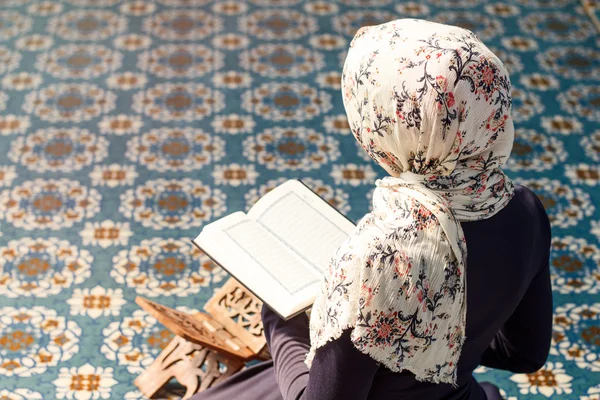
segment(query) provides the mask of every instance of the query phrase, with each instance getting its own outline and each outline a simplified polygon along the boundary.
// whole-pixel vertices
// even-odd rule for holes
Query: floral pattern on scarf
[[[456,384],[456,367],[465,338],[466,312],[466,245],[460,222],[488,218],[500,211],[513,196],[513,185],[500,168],[508,158],[514,137],[511,109],[510,83],[507,71],[500,61],[473,33],[464,29],[420,20],[397,20],[385,24],[360,29],[351,43],[342,76],[342,94],[350,126],[355,137],[368,154],[392,176],[377,181],[373,197],[373,210],[360,221],[353,233],[332,258],[311,314],[311,349],[306,360],[309,367],[318,348],[340,336],[345,329],[351,329],[351,339],[356,348],[393,371],[409,370],[421,381]]]

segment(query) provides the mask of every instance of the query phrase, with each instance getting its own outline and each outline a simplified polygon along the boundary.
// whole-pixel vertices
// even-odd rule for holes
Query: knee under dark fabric
[[[487,399],[488,400],[502,400],[502,397],[498,388],[494,385],[488,382],[481,382],[480,385],[483,389],[486,395]]]

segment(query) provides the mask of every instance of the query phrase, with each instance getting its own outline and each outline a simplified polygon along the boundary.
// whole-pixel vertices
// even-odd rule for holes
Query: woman
[[[309,320],[305,314],[284,322],[267,308],[263,308],[263,328],[274,360],[249,368],[194,399],[300,399],[321,400],[344,399],[500,399],[499,391],[493,385],[477,383],[471,373],[479,365],[519,372],[534,372],[545,363],[550,343],[552,306],[548,262],[550,242],[550,224],[541,203],[530,190],[513,184],[500,168],[509,155],[514,137],[511,115],[510,81],[504,65],[468,30],[419,20],[399,20],[359,30],[350,46],[342,77],[344,103],[353,134],[371,157],[392,176],[376,181],[372,212],[366,215],[333,257]]]

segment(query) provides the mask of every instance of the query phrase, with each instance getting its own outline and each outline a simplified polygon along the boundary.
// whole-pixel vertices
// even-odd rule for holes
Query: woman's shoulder
[[[544,247],[549,246],[551,235],[551,231],[550,220],[545,209],[545,203],[552,201],[534,193],[531,189],[521,185],[515,185],[514,194],[512,198],[505,207],[493,216],[487,219],[471,223],[463,224],[463,228],[472,233],[479,232],[493,231],[497,235],[501,233],[511,238],[517,243],[521,243],[525,244],[535,238]]]
[[[537,237],[545,237],[549,242],[550,234],[550,221],[545,210],[544,204],[552,200],[537,195],[530,189],[522,185],[515,185],[513,196],[504,208],[488,218],[477,221],[462,223],[463,227],[469,231],[478,232],[492,231],[497,233],[501,232],[512,237],[516,240],[521,236],[526,237],[536,236]]]
[[[543,199],[539,197],[536,193],[527,187],[523,185],[519,184],[515,184],[514,190],[514,194],[513,199],[517,201],[521,206],[527,207],[531,209],[535,209],[544,208],[542,201]]]
[[[541,224],[550,229],[550,223],[545,208],[547,204],[551,200],[537,194],[527,187],[523,185],[515,185],[514,196],[508,204],[508,211],[512,211],[522,217],[529,219],[539,219]]]

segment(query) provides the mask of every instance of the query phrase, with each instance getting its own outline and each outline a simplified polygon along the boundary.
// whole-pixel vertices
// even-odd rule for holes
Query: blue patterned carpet
[[[555,335],[548,364],[537,374],[525,375],[480,369],[479,378],[497,383],[511,399],[600,399],[600,147],[600,40],[577,0],[522,0],[488,5],[482,0],[433,0],[426,2],[355,0],[301,2],[294,0],[211,1],[207,0],[68,0],[58,1],[0,0],[0,399],[142,399],[131,382],[170,339],[170,334],[133,303],[137,293],[173,307],[198,309],[224,281],[225,275],[189,244],[205,223],[234,210],[245,209],[270,188],[289,177],[302,178],[354,220],[366,213],[373,180],[383,172],[365,157],[348,131],[339,90],[341,67],[349,41],[358,27],[402,17],[420,17],[463,26],[475,31],[505,62],[512,74],[517,141],[508,168],[510,175],[534,189],[543,200],[554,226],[552,269],[555,299]]]

